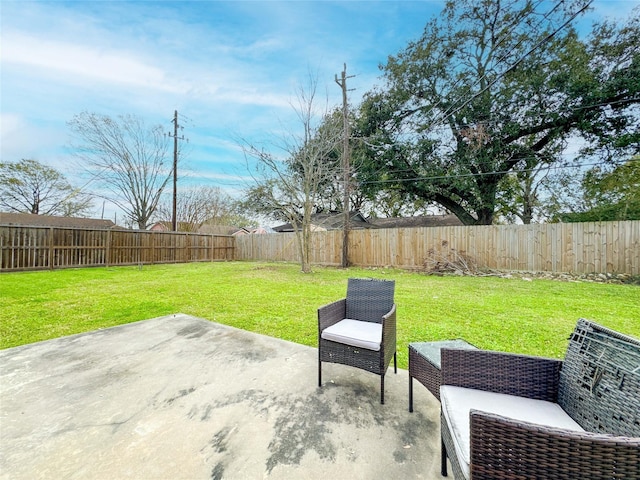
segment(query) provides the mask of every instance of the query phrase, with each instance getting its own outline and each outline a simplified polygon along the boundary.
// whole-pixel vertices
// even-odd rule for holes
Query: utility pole
[[[342,88],[343,106],[343,146],[342,165],[344,177],[343,198],[344,222],[342,256],[342,267],[345,268],[349,266],[348,248],[350,219],[350,211],[349,200],[350,190],[349,186],[350,180],[350,163],[349,140],[350,135],[349,128],[347,93],[347,78],[352,78],[355,76],[346,76],[347,67],[345,62],[340,80],[335,74],[335,82]]]
[[[172,230],[177,232],[177,174],[178,152],[178,140],[185,140],[184,134],[178,138],[178,130],[179,126],[178,119],[178,111],[174,110],[174,117],[172,121],[174,124],[174,130],[173,134],[169,131],[168,136],[174,139],[173,171],[173,195],[172,218]]]

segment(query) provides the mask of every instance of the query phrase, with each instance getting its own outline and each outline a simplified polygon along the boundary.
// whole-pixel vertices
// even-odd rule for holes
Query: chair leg
[[[397,352],[394,352],[394,373],[397,374]]]
[[[320,357],[320,353],[319,352],[318,361],[318,386],[321,387],[322,385],[322,373],[321,366],[322,362]]]
[[[381,404],[384,404],[384,374],[382,374],[381,377]]]
[[[412,378],[409,374],[409,412],[413,412],[413,376]]]
[[[441,440],[441,475],[445,477],[447,476],[447,455],[445,446],[444,441]]]

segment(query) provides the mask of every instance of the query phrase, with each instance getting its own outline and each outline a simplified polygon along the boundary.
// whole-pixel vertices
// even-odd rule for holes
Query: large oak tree
[[[422,36],[398,54],[390,57],[383,67],[385,85],[367,94],[362,104],[355,133],[362,141],[356,142],[354,155],[364,158],[357,176],[361,187],[372,197],[383,191],[391,191],[408,204],[418,199],[437,204],[454,214],[465,224],[490,224],[494,221],[498,192],[514,183],[504,181],[515,173],[530,182],[531,176],[526,174],[563,161],[562,153],[569,139],[579,136],[587,142],[591,154],[605,162],[623,150],[626,155],[636,153],[640,142],[638,105],[640,101],[640,41],[638,9],[625,25],[600,24],[594,27],[588,39],[583,41],[571,24],[589,4],[588,0],[549,2],[486,0],[448,1],[440,16],[428,23]],[[521,217],[530,219],[530,212],[523,211]]]

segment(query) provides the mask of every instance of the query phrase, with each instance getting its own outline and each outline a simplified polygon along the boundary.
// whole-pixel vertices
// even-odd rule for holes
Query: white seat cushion
[[[379,352],[382,339],[382,324],[355,320],[351,319],[344,319],[322,331],[321,336],[323,339]]]
[[[557,403],[515,396],[447,385],[442,385],[440,389],[442,411],[452,436],[457,456],[461,464],[462,469],[467,479],[470,475],[470,413],[472,409],[496,414],[516,420],[541,425],[577,431],[584,431]]]

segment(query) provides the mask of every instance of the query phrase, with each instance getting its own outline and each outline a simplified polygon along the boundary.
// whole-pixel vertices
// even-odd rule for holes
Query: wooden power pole
[[[350,216],[349,195],[350,197],[350,163],[349,140],[350,135],[349,128],[347,93],[347,78],[353,78],[353,76],[346,76],[347,67],[345,62],[340,80],[335,74],[335,82],[342,88],[343,106],[343,145],[342,166],[344,178],[343,195],[344,225],[343,234],[342,257],[342,267],[345,268],[349,266],[348,247],[349,238]]]
[[[174,124],[174,134],[168,133],[168,136],[174,138],[173,166],[173,194],[172,217],[172,230],[177,232],[177,174],[178,152],[178,140],[185,140],[184,136],[178,137],[178,130],[179,126],[178,119],[178,113],[176,109],[174,112],[174,117],[172,121]]]

